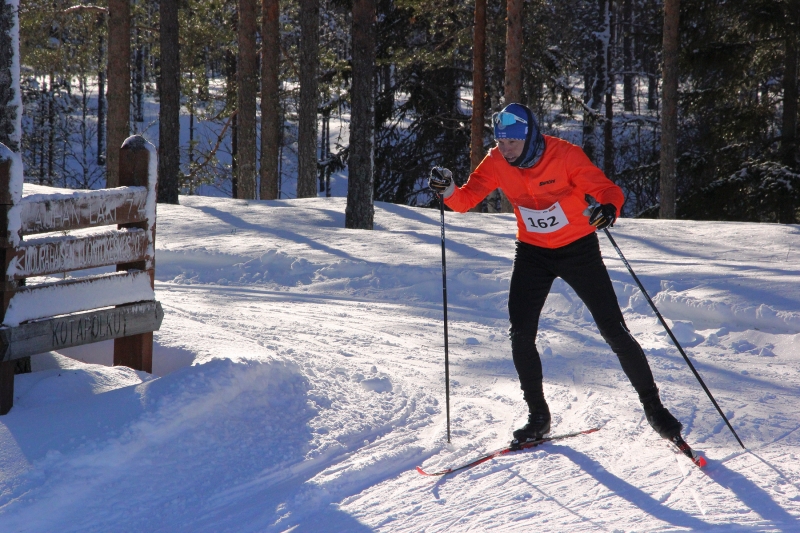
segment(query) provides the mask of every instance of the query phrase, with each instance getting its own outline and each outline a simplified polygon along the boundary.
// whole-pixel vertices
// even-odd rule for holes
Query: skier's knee
[[[606,342],[617,355],[634,352],[642,351],[638,343],[624,324],[620,323],[613,327],[606,327],[601,330],[601,334]]]
[[[511,339],[512,343],[516,341],[526,342],[535,341],[539,329],[535,327],[531,328],[527,328],[516,326],[512,324],[508,331],[509,337]]]

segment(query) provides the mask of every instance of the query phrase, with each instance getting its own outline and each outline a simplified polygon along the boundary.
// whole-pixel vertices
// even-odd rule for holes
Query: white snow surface
[[[563,281],[555,282],[543,313],[538,341],[555,434],[601,426],[599,432],[507,455],[445,478],[420,477],[414,466],[432,470],[460,464],[505,444],[526,415],[509,349],[506,306],[516,226],[510,214],[446,213],[448,307],[452,443],[446,440],[440,227],[438,210],[377,203],[374,231],[344,229],[344,197],[262,202],[182,196],[180,206],[159,205],[156,296],[166,312],[161,330],[155,334],[154,376],[110,365],[110,345],[84,347],[33,357],[34,373],[16,376],[14,408],[0,420],[0,531],[7,532],[369,532],[800,531],[800,227],[788,225],[621,219],[611,232],[747,447],[741,449],[679,354],[604,235],[599,240],[628,325],[645,350],[667,406],[684,422],[686,439],[709,460],[701,471],[648,428],[635,394],[581,302]]]

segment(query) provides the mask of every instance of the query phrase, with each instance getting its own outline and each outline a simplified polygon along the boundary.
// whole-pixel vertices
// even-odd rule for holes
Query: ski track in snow
[[[793,226],[698,222],[677,227],[669,221],[619,220],[613,235],[748,448],[740,449],[603,235],[601,246],[630,329],[645,349],[666,403],[684,423],[687,440],[710,461],[702,472],[649,429],[634,392],[583,305],[563,282],[556,281],[544,311],[538,339],[555,434],[602,426],[600,432],[504,456],[457,474],[434,479],[417,475],[415,465],[433,469],[457,465],[505,444],[526,415],[507,343],[506,293],[513,259],[513,216],[446,213],[452,444],[446,441],[441,294],[439,211],[378,203],[375,231],[344,230],[344,198],[262,202],[182,196],[180,206],[159,205],[156,295],[166,311],[162,329],[156,333],[154,376],[108,365],[110,356],[98,349],[71,349],[72,360],[55,353],[34,357],[35,373],[16,377],[15,409],[0,420],[0,531],[276,531],[428,531],[800,531],[800,371],[800,228]]]

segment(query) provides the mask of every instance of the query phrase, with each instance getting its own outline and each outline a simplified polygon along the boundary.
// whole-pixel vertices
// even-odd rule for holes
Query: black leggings
[[[602,336],[617,356],[626,375],[640,396],[650,393],[656,388],[652,372],[643,351],[626,326],[609,276],[602,259],[597,236],[593,233],[561,248],[553,249],[543,248],[517,241],[508,301],[513,359],[526,399],[541,397],[542,385],[542,365],[535,343],[540,315],[553,282],[558,276],[572,287],[591,313]]]

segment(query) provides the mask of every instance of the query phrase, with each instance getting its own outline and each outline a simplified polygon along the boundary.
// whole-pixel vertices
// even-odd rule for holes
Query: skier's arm
[[[601,170],[591,162],[581,148],[575,146],[569,153],[566,163],[569,177],[582,193],[591,195],[600,204],[612,204],[616,209],[616,213],[620,213],[625,199],[621,189],[604,175]]]
[[[491,159],[487,156],[479,165],[470,176],[466,184],[460,188],[456,187],[451,195],[445,197],[445,204],[455,211],[464,213],[481,202],[492,190],[499,188]]]

